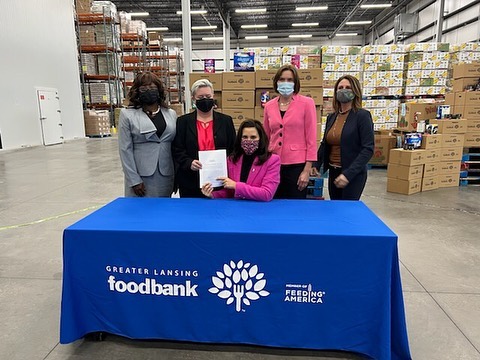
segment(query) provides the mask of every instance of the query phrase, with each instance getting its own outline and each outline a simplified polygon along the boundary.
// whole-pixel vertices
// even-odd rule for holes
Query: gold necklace
[[[343,115],[347,113],[352,109],[350,107],[350,109],[343,111],[341,111],[337,112],[341,115]]]
[[[290,101],[286,103],[279,102],[280,105],[282,106],[286,106],[290,104],[292,102]]]

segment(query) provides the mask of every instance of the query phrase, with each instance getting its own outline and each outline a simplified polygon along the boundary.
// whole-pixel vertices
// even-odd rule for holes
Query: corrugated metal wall
[[[35,87],[47,87],[59,89],[64,136],[66,140],[84,136],[83,118],[77,59],[77,53],[72,0],[28,0],[18,1],[0,0],[0,81],[0,131],[4,150],[43,144]]]

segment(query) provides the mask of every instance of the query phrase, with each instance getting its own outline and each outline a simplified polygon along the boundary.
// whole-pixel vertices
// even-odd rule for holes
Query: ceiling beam
[[[213,0],[214,3],[218,10],[223,22],[227,27],[228,25],[230,29],[233,33],[236,39],[237,37],[238,39],[238,29],[236,29],[231,25],[231,21],[228,20],[228,17],[226,13],[223,8],[222,3],[218,0]]]
[[[330,39],[332,39],[345,25],[353,16],[358,9],[366,0],[362,0],[358,2],[352,10],[345,18],[342,22],[328,37]]]

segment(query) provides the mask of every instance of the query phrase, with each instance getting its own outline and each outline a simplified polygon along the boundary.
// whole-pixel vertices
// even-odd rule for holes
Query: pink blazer
[[[269,138],[270,143],[269,150],[274,153],[280,156],[282,165],[293,164],[298,164],[317,160],[316,108],[313,99],[298,94],[292,96],[292,100],[282,120],[279,108],[279,98],[275,98],[271,100],[265,105],[264,112],[264,127]]]
[[[229,157],[227,161],[228,175],[230,179],[236,181],[236,190],[230,190],[224,189],[213,192],[213,198],[229,198],[244,199],[260,201],[270,201],[274,196],[280,181],[280,159],[277,155],[273,154],[266,162],[261,165],[257,165],[257,159],[255,159],[250,170],[246,183],[240,182],[241,170],[243,158],[241,157],[235,165]]]

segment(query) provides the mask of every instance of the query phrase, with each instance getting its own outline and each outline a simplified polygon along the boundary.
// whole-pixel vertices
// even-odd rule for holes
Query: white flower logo
[[[257,300],[261,297],[267,297],[270,293],[264,289],[266,285],[266,279],[264,279],[264,273],[259,273],[257,265],[252,265],[241,260],[236,263],[232,261],[228,264],[223,264],[223,272],[217,271],[216,276],[212,276],[213,287],[209,289],[209,293],[216,294],[221,298],[226,300],[227,306],[236,301],[236,311],[240,313],[242,303],[248,306],[252,301]]]

